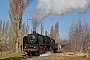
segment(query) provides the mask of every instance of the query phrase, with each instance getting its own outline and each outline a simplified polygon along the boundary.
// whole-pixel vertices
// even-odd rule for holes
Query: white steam
[[[51,56],[49,55],[54,54],[50,51],[46,52],[45,54],[39,55],[42,56]]]
[[[36,30],[36,28],[38,25],[45,17],[55,15],[60,15],[65,14],[69,12],[73,12],[71,11],[76,10],[78,12],[82,12],[80,13],[84,12],[85,9],[90,6],[90,0],[37,0],[37,5],[35,10],[31,12],[31,16],[33,21],[33,29]]]

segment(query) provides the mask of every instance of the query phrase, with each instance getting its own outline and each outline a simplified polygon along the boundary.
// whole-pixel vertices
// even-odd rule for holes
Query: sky
[[[54,25],[55,25],[55,24],[58,20],[59,24],[59,30],[60,38],[62,39],[66,38],[67,40],[68,36],[69,29],[72,24],[72,22],[76,23],[78,20],[79,19],[83,20],[81,21],[84,22],[84,18],[86,22],[90,25],[90,7],[88,7],[85,11],[85,13],[79,13],[75,10],[71,12],[64,15],[60,15],[48,16],[44,18],[37,28],[37,32],[40,33],[40,24],[43,23],[44,27],[44,31],[47,30],[49,34],[51,26]],[[9,0],[0,0],[0,21],[1,19],[4,23],[5,20],[5,22],[9,20],[10,20],[9,17],[8,10],[9,12]],[[36,7],[37,0],[34,0],[29,7],[26,8],[23,15],[23,24],[25,22],[26,24],[27,19],[31,19],[30,13],[31,15],[31,13]],[[30,30],[31,28],[32,30],[32,21],[29,20],[28,22]]]

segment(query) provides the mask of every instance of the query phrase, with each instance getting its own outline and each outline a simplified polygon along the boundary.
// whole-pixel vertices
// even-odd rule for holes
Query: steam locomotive
[[[58,48],[58,44],[54,42],[56,41],[48,36],[46,36],[36,33],[36,31],[32,31],[34,32],[32,34],[28,34],[28,35],[23,37],[23,49],[25,53],[26,51],[27,55],[33,54],[31,55],[38,55],[38,56],[43,53],[46,53],[48,51],[52,51],[53,52],[57,50]]]

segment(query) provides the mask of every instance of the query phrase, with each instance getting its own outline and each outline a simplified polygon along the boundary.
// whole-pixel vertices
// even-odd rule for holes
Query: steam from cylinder
[[[44,18],[48,16],[59,15],[65,14],[73,11],[74,10],[76,10],[78,12],[83,13],[87,7],[88,8],[90,5],[90,0],[37,0],[37,4],[35,5],[37,5],[35,9],[35,11],[34,9],[31,13],[31,15],[33,22],[33,30],[37,31],[36,30],[36,29],[39,24]]]

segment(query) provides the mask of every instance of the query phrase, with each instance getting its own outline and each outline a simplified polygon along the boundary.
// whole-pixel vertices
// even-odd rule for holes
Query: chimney
[[[36,34],[36,31],[33,31],[33,34]]]

